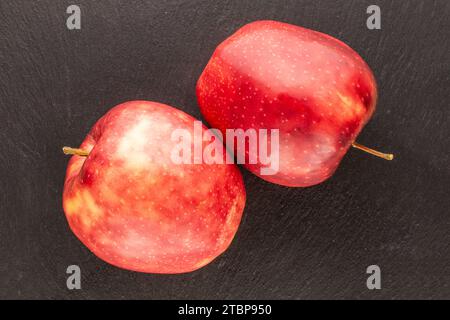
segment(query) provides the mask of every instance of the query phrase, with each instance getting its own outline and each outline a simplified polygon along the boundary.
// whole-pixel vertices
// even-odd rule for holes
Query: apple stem
[[[352,145],[355,148],[364,151],[368,153],[384,159],[387,160],[392,160],[394,159],[394,155],[393,154],[383,153],[367,147],[356,142],[353,142]]]
[[[89,152],[78,148],[73,148],[65,146],[65,147],[62,148],[64,154],[69,155],[76,155],[86,157],[89,155]]]

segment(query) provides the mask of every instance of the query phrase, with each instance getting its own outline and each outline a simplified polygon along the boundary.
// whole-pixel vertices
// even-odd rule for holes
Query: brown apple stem
[[[62,148],[64,154],[69,155],[76,155],[86,157],[89,155],[89,152],[78,148],[73,148],[65,146],[65,147]]]
[[[353,142],[352,145],[355,148],[364,151],[368,153],[384,159],[387,160],[392,160],[394,159],[394,155],[393,154],[383,153],[367,147],[356,142]]]

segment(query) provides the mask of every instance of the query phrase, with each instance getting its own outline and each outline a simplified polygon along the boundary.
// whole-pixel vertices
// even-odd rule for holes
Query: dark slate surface
[[[450,298],[450,172],[449,167],[450,1],[362,1],[358,0],[324,1],[313,0],[273,1],[174,1],[84,1],[5,1],[0,1],[0,137],[2,148],[0,155],[0,298],[144,298],[148,299],[195,298],[267,298],[286,299],[339,298]],[[377,112],[358,139],[362,143],[396,153],[397,159],[390,163],[351,149],[334,176],[326,183],[306,189],[285,188],[269,184],[243,171],[248,194],[245,216],[234,242],[227,252],[210,265],[194,273],[181,275],[148,275],[117,269],[99,260],[75,238],[68,228],[60,203],[67,159],[61,152],[61,145],[78,145],[95,121],[111,107],[126,100],[147,99],[172,104],[200,119],[194,91],[196,80],[217,44],[243,24],[258,19],[275,19],[322,31],[343,40],[359,52],[374,70],[379,83],[380,98]],[[66,27],[66,6],[76,3],[82,8],[82,31],[68,31]],[[82,272],[82,291],[69,291],[66,287],[66,267],[71,264],[80,265]],[[370,31],[366,28],[366,7],[376,3],[382,8],[382,30]],[[369,291],[366,287],[366,266],[378,264],[382,271],[382,291]]]

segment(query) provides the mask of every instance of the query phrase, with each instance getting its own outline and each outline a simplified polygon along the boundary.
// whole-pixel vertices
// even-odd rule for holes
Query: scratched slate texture
[[[367,299],[450,299],[450,171],[449,166],[450,2],[446,0],[365,1],[355,0],[323,1],[314,0],[270,1],[261,0],[219,1],[62,0],[10,1],[0,0],[0,7],[0,299]],[[195,96],[195,82],[216,46],[244,23],[259,19],[275,19],[322,31],[343,40],[359,52],[373,69],[379,84],[380,97],[377,112],[358,139],[361,143],[396,153],[396,161],[386,162],[354,150],[350,151],[333,177],[320,185],[308,188],[287,188],[266,183],[242,169],[248,194],[244,218],[234,241],[228,251],[209,265],[194,273],[178,275],[154,275],[125,271],[102,262],[80,243],[70,231],[63,214],[61,198],[67,158],[61,152],[62,145],[78,145],[95,121],[111,107],[126,100],[139,99],[155,100],[176,106],[201,119]],[[82,273],[82,290],[70,292],[66,287],[66,267],[72,264],[80,265]],[[78,3],[82,12],[82,30],[69,32],[66,27],[66,7]],[[379,265],[382,272],[382,290],[370,292],[366,287],[366,267],[373,264]],[[382,30],[369,31],[366,27],[366,8],[371,4],[380,5],[382,12]]]

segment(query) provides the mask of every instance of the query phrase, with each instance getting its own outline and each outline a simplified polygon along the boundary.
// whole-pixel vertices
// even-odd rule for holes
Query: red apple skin
[[[192,134],[194,118],[179,110],[163,104],[145,101],[130,101],[114,107],[96,123],[79,148],[90,151],[89,157],[73,156],[68,164],[63,195],[63,207],[71,229],[78,238],[97,256],[107,262],[120,268],[149,273],[163,273],[168,274],[189,272],[206,265],[228,248],[238,228],[245,203],[245,191],[241,173],[235,165],[225,164],[174,164],[169,155],[175,143],[170,140],[174,129],[188,129]]]
[[[341,41],[322,33],[289,24],[273,21],[257,21],[244,26],[218,46],[199,79],[197,85],[197,97],[203,116],[210,125],[221,130],[225,135],[225,129],[279,129],[280,140],[279,147],[280,166],[277,175],[260,175],[261,163],[245,165],[250,171],[268,181],[285,186],[304,187],[317,184],[327,179],[333,174],[344,155],[375,110],[377,91],[375,79],[369,67],[357,53]]]

